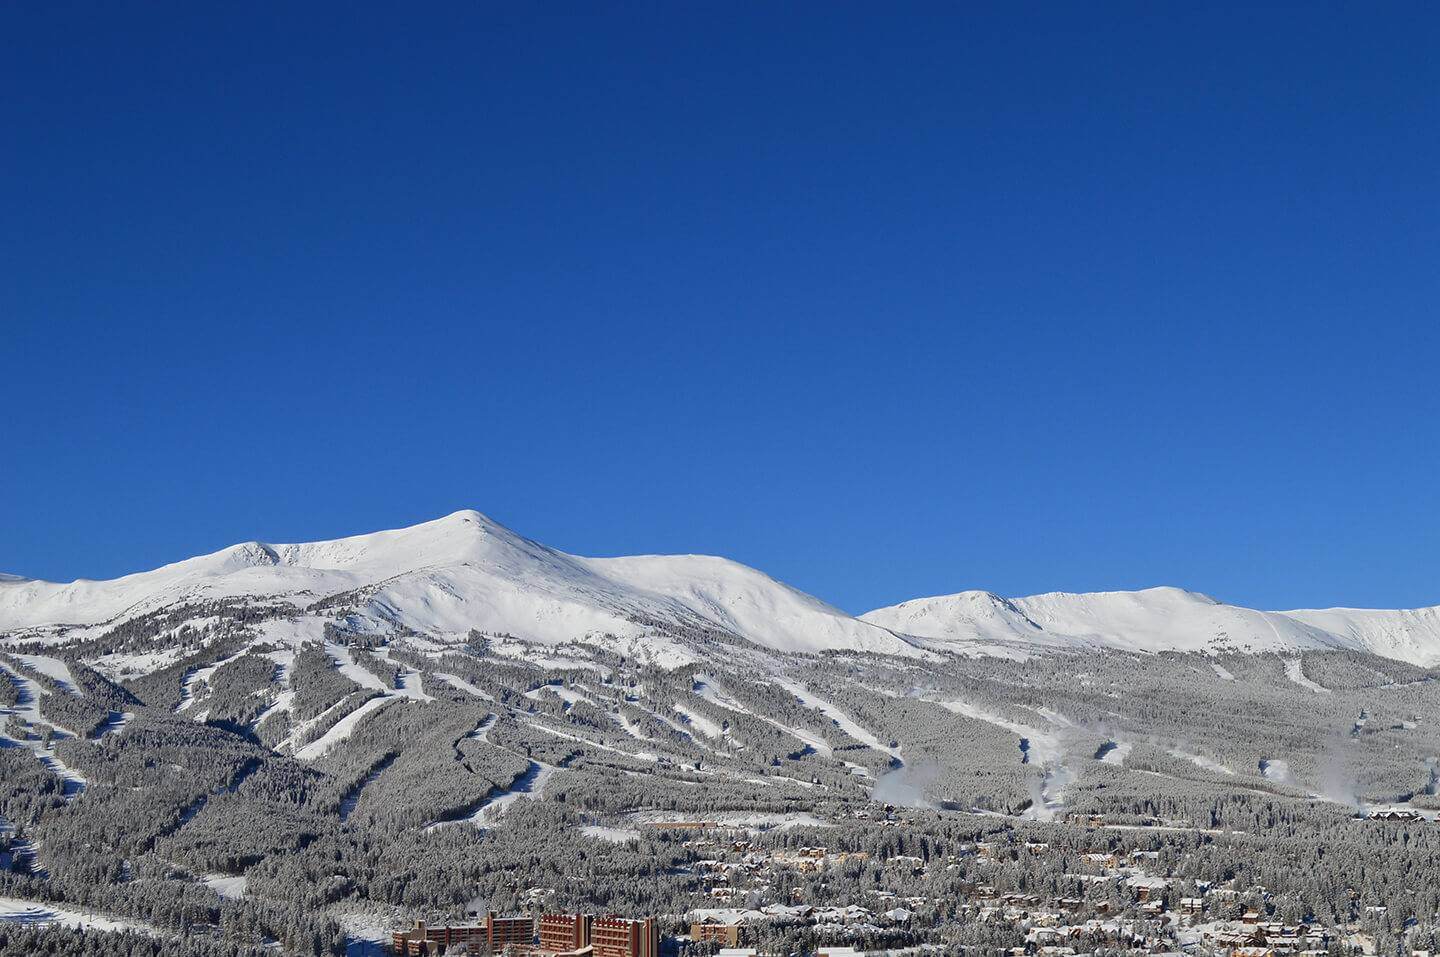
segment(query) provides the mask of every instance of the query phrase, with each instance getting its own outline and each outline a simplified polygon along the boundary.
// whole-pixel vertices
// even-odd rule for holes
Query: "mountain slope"
[[[347,596],[346,606],[358,608],[362,626],[400,626],[437,638],[462,637],[471,629],[506,633],[547,644],[607,635],[636,639],[657,622],[680,629],[716,629],[776,650],[814,652],[839,648],[914,655],[917,649],[881,627],[865,623],[743,565],[718,558],[674,555],[596,560],[572,556],[523,537],[478,512],[464,511],[412,527],[328,541],[298,544],[246,543],[146,572],[108,581],[0,581],[0,630],[91,625],[121,621],[162,608],[228,598],[251,598],[288,602],[301,609],[328,597]]]
[[[608,641],[617,652],[675,659],[674,649],[685,646],[684,659],[718,633],[784,652],[847,650],[909,655],[937,652],[1014,655],[1089,648],[1115,648],[1133,651],[1256,652],[1325,649],[1361,650],[1422,665],[1440,663],[1440,609],[1255,611],[1175,588],[1081,594],[1055,593],[1008,599],[980,591],[917,599],[854,617],[739,563],[703,555],[578,558],[528,539],[473,510],[406,528],[304,544],[246,543],[119,579],[61,584],[0,575],[0,631],[25,631],[56,638],[88,636],[153,612],[195,606],[194,620],[203,620],[207,603],[227,600],[270,604],[291,624],[266,626],[268,638],[318,635],[329,621],[356,633],[409,631],[440,642],[461,641],[472,628],[550,645],[579,640]]]
[[[1173,588],[1154,588],[1134,592],[1052,593],[1008,600],[981,590],[914,600],[865,613],[860,619],[927,642],[927,646],[960,652],[1005,653],[1092,648],[1112,648],[1136,651],[1257,652],[1320,649],[1362,650],[1419,664],[1440,662],[1440,616],[1435,608],[1407,611],[1333,609],[1324,611],[1265,612],[1230,605],[1201,594]]]

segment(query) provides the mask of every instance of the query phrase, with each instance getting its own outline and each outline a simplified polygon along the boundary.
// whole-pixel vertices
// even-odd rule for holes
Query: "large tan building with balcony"
[[[660,950],[658,926],[654,918],[646,918],[642,920],[613,917],[595,918],[591,928],[591,943],[594,957],[659,957]]]
[[[455,946],[463,943],[473,952],[484,950],[497,955],[508,946],[522,947],[528,950],[533,946],[535,923],[532,916],[499,917],[492,912],[487,915],[484,923],[460,925],[428,926],[422,921],[417,921],[415,927],[408,931],[395,933],[392,937],[392,947],[395,953],[407,957],[428,957],[445,954]]]
[[[539,951],[558,954],[575,952],[590,945],[592,918],[585,914],[565,914],[554,913],[541,915],[538,922]]]

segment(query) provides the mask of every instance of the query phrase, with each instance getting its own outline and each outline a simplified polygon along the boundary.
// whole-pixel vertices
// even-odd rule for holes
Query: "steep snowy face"
[[[718,624],[726,630],[745,636],[766,635],[763,644],[781,651],[812,652],[840,649],[896,654],[914,654],[915,648],[883,627],[858,620],[816,598],[774,580],[752,568],[719,557],[693,556],[650,556],[583,560],[599,574],[625,585],[631,592],[657,596],[700,619]]]
[[[782,651],[863,650],[916,655],[916,648],[883,628],[862,622],[750,568],[723,559],[698,556],[653,556],[612,559],[577,558],[528,539],[475,511],[463,511],[413,527],[334,540],[299,544],[246,543],[152,571],[104,582],[80,581],[64,584],[33,581],[0,581],[0,630],[113,622],[165,607],[225,598],[253,598],[291,602],[298,611],[324,598],[346,594],[346,603],[374,622],[399,625],[439,638],[462,636],[474,628],[549,643],[607,636],[633,640],[657,622],[681,628],[715,629]]]
[[[1383,610],[1338,608],[1319,610],[1295,610],[1282,613],[1288,618],[1302,622],[1345,640],[1348,646],[1368,649],[1378,655],[1428,666],[1440,663],[1440,606],[1408,610]]]
[[[860,620],[881,626],[898,633],[941,642],[976,643],[1001,647],[1014,643],[1045,645],[1052,638],[1011,601],[986,591],[967,591],[952,595],[911,600],[892,607],[878,609],[861,616]]]
[[[980,591],[911,601],[863,614],[861,619],[957,652],[1034,652],[1072,648],[1113,648],[1137,651],[1252,652],[1315,649],[1361,649],[1421,665],[1440,661],[1440,626],[1436,610],[1264,612],[1226,604],[1201,594],[1173,588],[1156,588],[1139,591],[1079,594],[1053,593],[1009,600]]]

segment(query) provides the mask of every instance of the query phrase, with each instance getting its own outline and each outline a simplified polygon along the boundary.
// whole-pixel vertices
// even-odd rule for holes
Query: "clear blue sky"
[[[706,552],[742,560],[851,610],[973,587],[1009,594],[1179,584],[1243,604],[1413,606],[1440,601],[1440,4],[1359,4],[433,4],[429,5],[7,3],[0,25],[0,570],[55,579],[114,576],[250,539],[299,541],[391,527],[474,506],[532,537],[578,553]]]

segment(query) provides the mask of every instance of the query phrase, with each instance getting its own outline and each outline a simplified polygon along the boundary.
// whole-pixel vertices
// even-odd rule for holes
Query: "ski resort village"
[[[1261,612],[1178,589],[1005,599],[982,591],[917,600],[855,618],[744,565],[702,556],[581,559],[523,537],[474,511],[408,528],[298,546],[252,542],[121,579],[57,584],[8,576],[0,591],[0,953],[143,955],[521,954],[602,957],[759,957],[952,954],[973,957],[1188,954],[1204,957],[1411,957],[1440,944],[1440,722],[1440,627],[1436,610]]]

